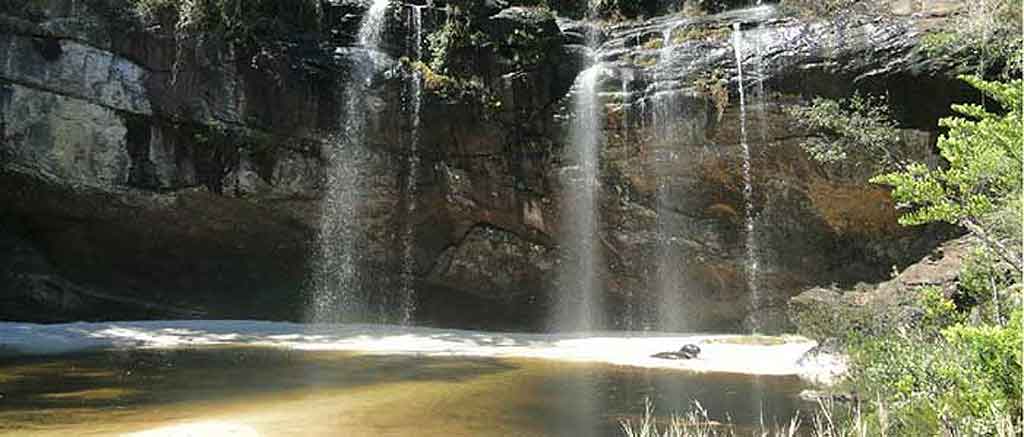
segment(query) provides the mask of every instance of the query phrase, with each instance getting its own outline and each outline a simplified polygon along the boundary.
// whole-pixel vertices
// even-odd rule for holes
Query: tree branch
[[[1022,260],[1013,255],[1011,250],[996,239],[990,236],[977,221],[968,217],[966,217],[960,220],[960,224],[966,228],[974,235],[978,237],[985,245],[1004,261],[1008,263],[1016,271],[1018,275],[1024,274],[1024,266],[1022,266]]]

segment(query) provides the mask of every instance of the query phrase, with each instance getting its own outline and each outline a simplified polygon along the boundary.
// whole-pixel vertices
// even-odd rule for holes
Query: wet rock
[[[852,332],[868,335],[896,330],[919,321],[924,313],[914,289],[923,285],[939,286],[949,297],[955,292],[957,279],[972,243],[971,237],[963,237],[945,243],[919,261],[907,267],[893,279],[875,284],[861,284],[853,289],[824,288],[820,287],[809,289],[790,299],[789,306],[790,316],[801,334],[821,341],[830,342],[843,339]]]
[[[683,346],[679,351],[680,353],[685,354],[690,356],[690,358],[694,358],[701,353],[701,348],[696,345],[692,344],[688,344]]]
[[[361,265],[368,290],[386,289],[393,280],[401,230],[412,228],[423,319],[440,324],[453,320],[481,326],[506,314],[504,327],[543,318],[551,292],[565,212],[559,174],[571,164],[563,161],[572,104],[569,90],[578,72],[597,59],[608,69],[598,86],[605,111],[598,240],[608,262],[600,283],[613,305],[615,326],[658,326],[657,315],[646,314],[666,292],[688,303],[671,329],[742,329],[751,309],[783,330],[787,321],[778,310],[794,292],[835,282],[844,285],[884,278],[892,266],[929,250],[939,234],[897,227],[886,193],[857,179],[832,176],[807,159],[784,108],[814,95],[841,96],[858,89],[891,93],[901,123],[918,129],[921,149],[931,149],[936,118],[958,95],[940,59],[928,58],[915,48],[922,32],[920,16],[810,19],[782,16],[769,6],[700,17],[672,15],[606,26],[567,20],[521,2],[427,2],[422,12],[425,38],[446,23],[446,3],[466,5],[483,40],[451,55],[450,69],[425,82],[419,148],[421,178],[411,192],[401,186],[408,173],[410,66],[397,60],[410,54],[407,5],[392,5],[381,51],[352,48],[355,29],[368,1],[327,2],[320,28],[286,35],[259,48],[234,45],[215,34],[180,46],[171,27],[128,29],[77,2],[54,1],[22,18],[0,13],[0,205],[0,218],[32,225],[21,237],[43,252],[52,270],[32,271],[47,305],[69,309],[60,316],[74,318],[84,306],[62,306],[64,290],[199,307],[215,316],[298,318],[315,235],[331,149],[344,146],[344,97],[353,62],[375,62],[379,73],[364,86],[373,92],[362,108],[371,114],[365,151],[373,155],[359,227]],[[754,201],[745,205],[731,24],[743,23],[747,88]],[[744,273],[750,264],[743,232],[746,209],[752,210],[758,239],[760,301],[753,301]],[[758,84],[789,96],[758,102],[752,89]],[[416,210],[404,215],[408,193],[416,194]],[[595,51],[584,47],[588,39],[601,44]],[[730,9],[732,1],[703,7]],[[557,11],[580,6],[550,4]],[[618,3],[636,8],[665,6]]]
[[[451,287],[459,288],[497,300],[505,300],[543,288],[546,276],[552,273],[554,262],[552,251],[538,244],[525,241],[512,233],[491,227],[475,227],[456,246],[441,254],[429,276],[429,281]]]
[[[698,346],[691,344],[683,346],[680,350],[673,352],[660,352],[652,355],[653,358],[676,360],[688,360],[697,358],[701,351],[701,350]]]

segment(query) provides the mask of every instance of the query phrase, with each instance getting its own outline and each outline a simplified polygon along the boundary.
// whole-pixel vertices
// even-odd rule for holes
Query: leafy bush
[[[927,286],[919,289],[920,302],[924,312],[924,316],[921,321],[924,326],[942,328],[964,321],[964,317],[963,313],[959,311],[954,301],[946,296],[941,288],[936,286]]]
[[[1021,402],[1024,355],[1022,355],[1022,312],[1018,309],[1011,317],[1009,323],[1004,326],[991,324],[977,326],[955,325],[943,331],[943,335],[959,354],[965,355],[981,372],[992,386],[1000,391],[1003,398],[1008,401],[1008,412],[1021,411]]]
[[[877,176],[871,181],[893,187],[892,196],[906,212],[900,218],[901,224],[914,225],[935,222],[947,222],[964,226],[981,240],[985,246],[1016,271],[1018,275],[1022,273],[1020,248],[1007,245],[1006,236],[996,235],[987,223],[1003,209],[1018,204],[1022,190],[1022,176],[1021,169],[1024,164],[1024,127],[1022,123],[1024,112],[1020,103],[1024,97],[1024,81],[1018,80],[1008,83],[989,82],[968,76],[963,79],[983,92],[1006,110],[1003,114],[990,113],[979,104],[952,105],[955,111],[967,117],[951,117],[940,120],[940,126],[948,129],[947,133],[941,136],[937,146],[942,156],[948,163],[948,167],[933,169],[922,163],[911,163],[900,170]]]
[[[1017,311],[1012,323],[1005,326],[989,325],[974,327],[958,324],[942,330],[940,338],[932,338],[928,330],[869,338],[851,348],[852,369],[849,385],[865,399],[877,399],[887,406],[892,430],[897,435],[935,435],[951,431],[955,435],[994,435],[1002,419],[1020,411],[1021,379],[1021,358],[1020,311]]]
[[[900,220],[905,225],[946,222],[962,225],[973,234],[980,245],[963,267],[955,293],[934,286],[916,290],[923,317],[908,324],[895,325],[868,312],[859,314],[842,307],[816,326],[839,329],[835,336],[847,339],[852,368],[847,383],[861,398],[885,405],[868,412],[879,420],[867,420],[866,424],[885,424],[890,434],[911,436],[926,435],[1010,435],[1018,428],[1021,408],[1022,351],[1021,320],[1022,166],[1024,80],[1005,83],[987,82],[975,77],[963,78],[1004,109],[996,114],[977,104],[952,106],[961,116],[942,119],[939,126],[948,129],[936,145],[946,164],[936,167],[905,159],[893,159],[893,125],[886,122],[885,112],[862,100],[843,106],[837,102],[820,100],[794,113],[830,141],[807,150],[819,160],[842,162],[856,156],[867,160],[872,153],[886,152],[876,166],[892,169],[871,180],[893,187],[892,195],[905,211]]]
[[[790,314],[799,334],[822,342],[831,339],[837,340],[842,344],[856,343],[866,338],[888,335],[906,328],[920,319],[920,306],[913,293],[895,293],[888,295],[873,293],[851,293],[843,294],[837,290],[816,289],[790,300]]]
[[[465,6],[454,4],[449,6],[449,12],[446,23],[436,31],[427,36],[431,54],[431,60],[430,65],[431,69],[442,74],[453,75],[463,75],[467,71],[460,71],[460,65],[455,58],[458,53],[465,51],[472,51],[488,42],[488,36],[482,32],[474,22],[476,14]]]
[[[965,260],[965,264],[960,274],[958,284],[958,300],[962,301],[962,306],[970,307],[972,323],[1000,324],[1006,323],[1009,317],[1009,313],[1018,303],[1013,300],[1019,293],[1019,279],[989,251],[982,249],[977,249]]]
[[[867,167],[872,173],[899,168],[907,164],[910,155],[901,139],[898,128],[891,116],[890,111],[881,99],[857,94],[843,101],[817,97],[807,106],[788,107],[787,112],[801,127],[811,130],[813,137],[801,145],[813,159],[825,165],[848,172],[861,167]]]

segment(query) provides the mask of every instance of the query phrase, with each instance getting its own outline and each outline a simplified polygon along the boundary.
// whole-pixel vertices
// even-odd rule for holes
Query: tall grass
[[[889,437],[892,433],[889,411],[883,403],[877,401],[871,414],[864,414],[859,404],[849,407],[849,415],[832,402],[818,400],[818,411],[812,420],[809,429],[805,430],[799,417],[793,417],[788,424],[773,429],[768,427],[762,422],[759,429],[752,431],[750,435],[756,437],[795,437],[799,435],[814,437]],[[652,402],[646,399],[644,416],[637,421],[623,420],[619,422],[625,437],[739,437],[735,427],[728,424],[721,424],[709,418],[708,412],[696,400],[692,409],[683,415],[672,415],[667,424],[659,427]],[[1018,428],[1011,416],[1001,416],[995,437],[1019,437],[1024,430]],[[966,431],[949,428],[944,431],[943,436],[965,436],[973,434]]]
[[[737,437],[736,430],[732,425],[720,423],[711,419],[707,411],[699,402],[695,401],[692,408],[683,415],[672,415],[668,422],[663,428],[658,425],[654,412],[654,408],[650,399],[646,399],[644,416],[638,421],[622,420],[620,424],[626,437]],[[759,431],[752,434],[761,437],[796,437],[801,424],[799,417],[793,417],[787,425],[773,429],[768,428],[762,421]]]

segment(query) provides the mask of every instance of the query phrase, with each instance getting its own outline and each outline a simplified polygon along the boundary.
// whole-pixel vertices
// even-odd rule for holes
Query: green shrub
[[[996,114],[977,104],[952,106],[961,116],[942,119],[939,125],[947,130],[936,145],[946,165],[934,166],[899,158],[894,152],[895,126],[886,121],[885,112],[870,101],[858,100],[845,105],[824,99],[793,113],[828,142],[810,146],[808,152],[821,162],[840,162],[882,154],[875,166],[892,169],[871,181],[893,187],[892,195],[904,211],[900,221],[905,225],[946,222],[962,225],[975,236],[979,249],[965,261],[956,292],[949,296],[939,286],[917,289],[922,318],[901,325],[876,316],[887,312],[859,312],[842,307],[816,325],[841,331],[834,335],[847,339],[852,366],[847,383],[862,399],[883,404],[867,414],[887,416],[866,423],[887,423],[890,434],[911,436],[928,435],[1009,435],[1021,408],[1022,351],[1021,320],[1022,177],[1024,133],[1024,81],[990,82],[974,77],[963,78],[1004,109]]]
[[[812,159],[837,171],[849,173],[863,167],[872,174],[882,171],[900,168],[908,163],[910,154],[901,138],[898,127],[893,120],[888,107],[881,98],[855,94],[851,98],[840,100],[816,97],[809,105],[787,108],[787,113],[797,125],[809,130],[812,136],[801,145]]]
[[[1001,376],[988,373],[977,361],[976,357],[961,346],[941,339],[936,341],[911,334],[897,335],[870,338],[851,348],[851,372],[849,386],[864,399],[876,400],[887,406],[890,424],[895,435],[912,436],[942,434],[942,430],[955,430],[972,435],[992,435],[1000,419],[1013,412],[1012,402],[1001,385]]]
[[[479,29],[474,21],[476,14],[465,6],[454,4],[449,6],[449,13],[445,24],[427,37],[431,53],[430,68],[442,74],[460,76],[468,73],[458,61],[457,57],[459,53],[466,51],[473,51],[486,44],[489,40],[487,35]]]
[[[966,260],[959,278],[958,287],[959,299],[973,305],[972,314],[975,323],[1002,324],[1008,320],[1010,311],[1016,307],[1014,300],[1019,284],[1018,278],[989,251],[977,248]]]
[[[951,117],[940,120],[940,126],[949,130],[939,138],[937,148],[949,166],[932,168],[923,163],[914,162],[897,171],[876,176],[871,182],[892,186],[892,196],[906,212],[900,218],[900,224],[915,225],[936,222],[947,222],[963,226],[976,236],[989,250],[1020,275],[1022,271],[1020,246],[1007,245],[1006,236],[999,235],[988,224],[1005,209],[1018,210],[1022,188],[1022,167],[1024,163],[1024,126],[1022,122],[1024,111],[1020,102],[1024,101],[1024,81],[1018,80],[1007,83],[989,82],[965,75],[964,79],[1004,108],[1004,113],[991,113],[979,104],[953,105],[952,109],[965,117]],[[1007,219],[1019,228],[1020,215]]]
[[[501,103],[500,99],[492,94],[478,77],[460,78],[438,73],[426,64],[420,61],[411,61],[406,58],[402,58],[403,64],[408,68],[420,74],[423,80],[424,87],[427,92],[438,97],[448,103],[463,103],[480,105],[481,109],[486,109],[485,114],[491,111],[500,109]]]
[[[1022,379],[1022,363],[1024,359],[1022,352],[1022,313],[1019,308],[1013,313],[1008,324],[1004,326],[993,324],[975,326],[955,325],[943,331],[943,335],[957,353],[963,356],[985,376],[986,381],[999,391],[1008,404],[1007,412],[1021,411]]]
[[[928,286],[918,289],[924,314],[922,321],[923,326],[942,328],[964,321],[964,316],[962,312],[958,311],[957,305],[952,300],[948,298],[940,287],[934,286]]]

